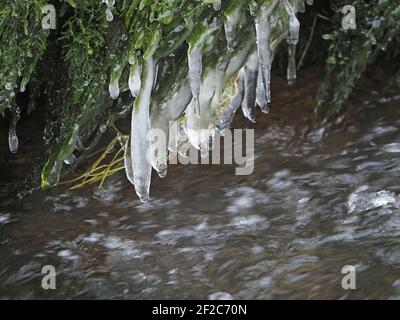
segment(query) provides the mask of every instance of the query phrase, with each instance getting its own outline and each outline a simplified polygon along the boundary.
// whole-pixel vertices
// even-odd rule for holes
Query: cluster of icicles
[[[268,105],[271,100],[270,86],[271,66],[277,46],[271,39],[271,20],[277,18],[269,16],[273,7],[281,5],[285,8],[289,18],[287,38],[289,50],[289,60],[287,74],[289,84],[294,84],[296,77],[295,51],[299,38],[300,25],[295,13],[304,9],[305,1],[297,1],[294,6],[287,0],[278,0],[264,5],[260,8],[249,8],[255,23],[255,39],[250,37],[252,44],[236,51],[234,49],[236,29],[240,19],[240,8],[227,15],[224,25],[229,55],[221,57],[213,68],[203,68],[203,59],[202,52],[216,25],[211,25],[195,42],[189,44],[188,55],[188,74],[186,79],[173,87],[169,95],[160,102],[152,101],[152,91],[157,80],[157,62],[151,55],[140,65],[135,58],[130,59],[131,68],[129,80],[129,87],[132,95],[136,97],[132,112],[131,135],[125,147],[125,168],[127,177],[134,186],[137,194],[144,203],[149,200],[152,168],[163,178],[167,173],[168,150],[186,156],[188,143],[205,155],[209,154],[215,132],[229,127],[237,110],[241,107],[245,117],[255,123],[254,108],[258,105],[264,113],[268,113]],[[148,137],[151,129],[162,129],[167,137],[166,143],[150,143]],[[226,97],[224,93],[225,87],[230,78],[235,80],[235,92],[231,97],[229,104],[222,105],[222,99]],[[115,99],[119,95],[118,76],[109,84],[110,96]],[[169,122],[180,119],[178,130],[169,130]],[[220,10],[220,1],[214,1],[214,10]],[[118,67],[113,72],[121,73]],[[306,1],[310,5],[312,1]]]
[[[255,123],[255,112],[254,108],[258,105],[264,113],[268,113],[268,105],[271,100],[270,83],[272,62],[279,42],[272,38],[272,26],[282,23],[271,12],[279,6],[285,8],[289,22],[284,35],[288,41],[289,58],[287,74],[289,84],[294,84],[296,77],[296,65],[295,56],[300,27],[296,14],[305,10],[305,3],[312,5],[312,0],[274,0],[262,5],[259,9],[256,5],[250,5],[249,9],[254,22],[255,32],[244,36],[243,43],[237,44],[238,27],[240,27],[243,7],[239,6],[226,16],[224,23],[224,33],[226,37],[227,49],[213,66],[203,66],[204,47],[215,45],[213,35],[217,28],[215,21],[209,25],[196,41],[189,43],[187,58],[189,71],[184,79],[174,84],[166,97],[160,101],[151,98],[158,79],[158,60],[153,56],[157,48],[152,48],[144,60],[134,55],[129,59],[130,69],[129,88],[135,100],[132,111],[131,134],[125,146],[125,169],[128,180],[134,185],[137,194],[144,203],[149,200],[152,168],[162,177],[167,175],[168,150],[186,156],[190,145],[200,151],[202,156],[208,155],[212,148],[215,131],[229,128],[237,110],[241,107],[245,117]],[[19,117],[19,108],[13,108],[9,134],[10,152],[17,153],[18,143],[16,128]],[[109,89],[111,99],[118,99],[120,92],[119,82],[124,67],[116,66],[112,71]],[[150,143],[149,136],[151,129],[163,130],[167,140],[163,143]],[[107,20],[112,21],[112,8],[116,0],[101,0],[107,4]],[[212,3],[215,10],[221,10],[221,0],[206,0]],[[169,130],[170,121],[178,121],[178,130]],[[65,163],[73,162],[66,158]]]

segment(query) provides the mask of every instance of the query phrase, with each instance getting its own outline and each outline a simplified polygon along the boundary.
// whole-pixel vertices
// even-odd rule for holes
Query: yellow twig
[[[119,132],[116,137],[105,147],[93,153],[88,157],[91,157],[97,154],[101,153],[99,157],[91,166],[87,171],[76,178],[66,181],[60,182],[59,185],[63,185],[77,183],[79,184],[73,185],[70,189],[75,189],[80,188],[88,184],[92,184],[100,181],[99,187],[101,188],[108,177],[124,169],[124,166],[118,166],[124,160],[124,156],[120,154],[124,152],[124,146],[121,146],[114,154],[110,162],[103,164],[102,163],[113,152],[116,145],[124,136]]]

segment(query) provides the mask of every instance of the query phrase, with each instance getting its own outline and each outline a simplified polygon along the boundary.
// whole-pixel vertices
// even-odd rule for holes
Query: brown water
[[[122,172],[110,178],[103,189],[91,187],[74,191],[59,188],[46,192],[36,192],[30,198],[32,209],[28,211],[0,209],[0,298],[122,298],[126,299],[207,298],[266,299],[318,298],[337,299],[400,298],[400,109],[398,100],[386,101],[375,93],[361,92],[353,99],[354,113],[334,123],[313,127],[309,104],[307,90],[291,89],[291,94],[274,93],[274,104],[270,115],[261,117],[256,125],[255,170],[251,176],[234,176],[234,166],[172,166],[166,179],[154,178],[150,203],[140,204]],[[50,264],[57,269],[57,290],[47,292],[41,288],[41,267]],[[356,265],[357,290],[346,291],[341,288],[341,268],[346,265]],[[236,127],[244,126],[240,119]]]

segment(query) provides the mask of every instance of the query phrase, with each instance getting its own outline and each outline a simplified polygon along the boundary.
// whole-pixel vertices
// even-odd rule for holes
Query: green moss
[[[322,37],[328,42],[328,56],[326,60],[326,68],[325,77],[318,94],[318,107],[322,107],[328,105],[330,114],[339,112],[344,103],[348,98],[366,68],[384,55],[386,51],[397,50],[399,44],[400,32],[400,6],[397,1],[383,0],[379,0],[366,2],[361,0],[350,3],[355,7],[357,20],[357,27],[353,30],[350,29],[346,30],[340,27],[343,16],[341,9],[345,2],[343,1],[333,1],[332,7],[336,14],[333,23],[337,26]],[[398,66],[398,51],[391,57],[395,62],[394,67]]]
[[[22,87],[29,81],[37,63],[46,48],[49,31],[43,30],[41,26],[42,16],[42,8],[47,4],[45,0],[37,0],[33,1],[27,0],[11,0],[3,3],[0,7],[0,107],[0,113],[11,106],[14,102],[15,94],[20,88],[22,82]]]

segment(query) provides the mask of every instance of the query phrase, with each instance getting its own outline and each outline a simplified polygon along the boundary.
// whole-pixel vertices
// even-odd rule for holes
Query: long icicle
[[[242,105],[243,115],[252,122],[254,123],[256,122],[254,108],[256,103],[257,85],[257,81],[259,69],[259,63],[257,50],[255,50],[249,57],[248,61],[244,67],[244,97]]]
[[[294,7],[290,4],[288,0],[281,0],[281,2],[284,6],[289,16],[289,35],[286,41],[290,44],[297,44],[299,40],[300,24],[296,16],[296,11]]]
[[[259,67],[259,71],[258,75],[257,84],[256,103],[260,108],[263,113],[269,113],[269,109],[268,104],[266,97],[265,88],[263,84],[262,77],[262,73],[261,64]]]
[[[188,54],[188,58],[189,74],[190,84],[193,96],[193,102],[195,106],[195,115],[200,117],[200,105],[199,98],[201,86],[202,66],[202,59],[203,55],[202,54],[203,48],[205,41],[205,37],[202,35],[196,42],[189,46]]]
[[[149,149],[149,142],[148,137],[150,130],[149,108],[150,104],[152,90],[155,78],[155,63],[152,57],[149,57],[144,63],[142,75],[142,86],[138,96],[135,100],[132,112],[131,131],[131,156],[133,168],[134,184],[136,192],[142,202],[146,202],[149,200],[149,196],[151,180],[151,174],[152,168],[147,158],[147,153]]]
[[[240,5],[236,5],[236,7],[230,12],[225,14],[226,18],[226,20],[224,24],[225,34],[227,42],[228,50],[230,53],[234,52],[236,45],[235,41],[236,31],[237,28],[241,17],[242,9]]]
[[[270,85],[271,73],[271,53],[270,42],[271,32],[269,22],[269,15],[268,8],[266,4],[261,6],[260,11],[256,19],[256,28],[257,42],[258,54],[261,67],[262,81],[265,91],[266,97],[268,104],[271,100]]]

